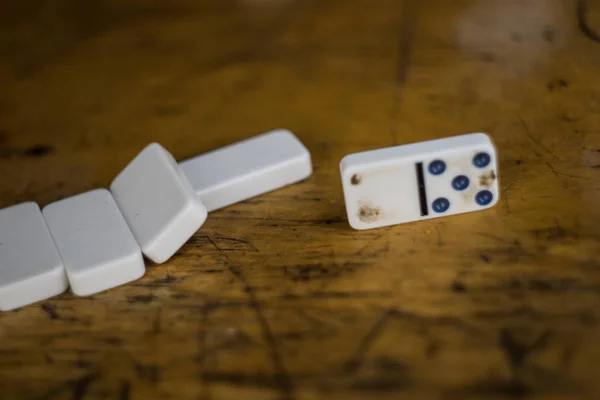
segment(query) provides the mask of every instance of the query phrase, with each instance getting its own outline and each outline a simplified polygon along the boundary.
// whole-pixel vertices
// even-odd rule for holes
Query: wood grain
[[[428,2],[389,0],[270,0],[172,1],[160,0],[56,1],[6,0],[0,13],[0,208],[31,199],[43,205],[96,187],[104,187],[145,144],[158,140],[180,160],[281,126],[295,131],[312,153],[315,173],[306,181],[212,213],[200,231],[167,263],[150,267],[140,281],[87,298],[67,294],[0,316],[0,394],[2,399],[480,399],[484,398],[595,399],[600,395],[600,311],[600,2],[561,0],[432,0]],[[499,148],[502,201],[489,211],[369,231],[353,231],[346,222],[338,168],[339,160],[347,153],[477,131],[489,132]]]

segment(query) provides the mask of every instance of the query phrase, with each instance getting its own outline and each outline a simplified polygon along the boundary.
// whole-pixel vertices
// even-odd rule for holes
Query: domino
[[[141,251],[136,241],[110,192],[105,189],[97,189],[49,204],[45,207],[42,212],[64,264],[72,292],[79,296],[88,296],[140,278],[146,272]]]
[[[0,310],[5,311],[11,310],[55,296],[67,290],[68,282],[63,264],[38,205],[33,202],[27,202],[0,210]]]
[[[206,219],[207,210],[197,196],[187,178],[170,153],[157,143],[152,143],[142,150],[111,183],[110,189],[119,208],[144,254],[155,263],[165,262],[199,229]]]
[[[495,205],[499,197],[497,159],[496,150],[490,138],[482,132],[352,154],[344,157],[340,164],[341,177],[347,214],[349,223],[354,229],[363,230],[487,209]]]
[[[312,174],[312,166],[310,152],[291,131],[281,129],[268,132],[221,148],[181,162],[180,167],[188,178],[198,197],[210,212],[305,179]]]

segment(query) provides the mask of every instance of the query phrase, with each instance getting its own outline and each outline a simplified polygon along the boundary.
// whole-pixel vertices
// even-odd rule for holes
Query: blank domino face
[[[43,210],[43,215],[64,263],[72,292],[79,296],[89,295],[115,287],[139,278],[145,273],[145,267],[141,251],[135,239],[109,191],[101,188],[49,204]]]
[[[68,283],[63,264],[38,205],[31,201],[0,210],[0,310],[10,310],[60,294],[68,288]]]
[[[344,157],[340,165],[346,208],[350,225],[356,229],[367,229],[481,210],[491,207],[498,201],[498,175],[496,150],[489,137],[482,133],[470,134],[354,154]]]
[[[293,133],[287,130],[275,130],[251,138],[207,153],[182,162],[180,166],[188,178],[196,193],[209,212],[253,197],[301,180],[311,175],[312,171],[311,157],[309,152]]]
[[[122,213],[144,254],[154,262],[161,263],[169,259],[203,224],[207,215],[206,209],[197,197],[187,178],[170,153],[154,142],[141,151],[112,182],[110,189]]]

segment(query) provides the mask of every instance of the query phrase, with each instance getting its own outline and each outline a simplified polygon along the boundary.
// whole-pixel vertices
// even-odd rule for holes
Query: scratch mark
[[[587,37],[591,40],[595,42],[600,43],[600,35],[592,29],[590,27],[588,24],[586,16],[587,16],[587,0],[579,0],[577,4],[577,17],[578,27],[581,32]]]
[[[289,400],[295,398],[293,391],[294,387],[278,349],[275,337],[258,301],[253,287],[249,283],[241,271],[230,263],[228,258],[225,254],[227,261],[227,267],[232,274],[243,284],[246,292],[250,300],[251,307],[255,312],[261,328],[263,338],[267,344],[275,372],[282,399]]]
[[[51,320],[55,320],[59,319],[59,315],[56,311],[56,307],[53,305],[49,303],[44,303],[39,307],[47,314],[49,319]]]
[[[362,256],[365,252],[367,249],[371,249],[373,248],[373,244],[378,242],[383,236],[382,234],[379,234],[371,240],[369,240],[369,244],[368,244],[364,246],[355,253],[355,255],[360,256]]]
[[[151,294],[148,295],[143,295],[129,296],[128,295],[127,300],[130,304],[134,304],[138,303],[147,304],[157,299],[157,297]]]
[[[222,249],[217,246],[215,242],[207,235],[206,237],[210,243],[214,246],[216,250],[224,256],[228,258],[225,254],[222,253]]]
[[[464,293],[468,291],[468,289],[466,285],[462,282],[458,281],[454,281],[451,285],[451,291],[455,293]]]
[[[355,373],[359,371],[364,363],[365,358],[375,342],[383,332],[388,323],[391,318],[396,318],[409,321],[417,324],[424,328],[429,326],[442,325],[449,325],[461,330],[473,333],[474,329],[459,319],[454,317],[426,317],[413,313],[392,308],[384,312],[377,320],[371,329],[361,340],[357,349],[354,354],[346,364],[346,367],[349,372]]]
[[[170,286],[172,283],[176,282],[178,278],[175,277],[167,273],[166,277],[162,278],[153,279],[152,281],[148,282],[136,282],[131,284],[132,286],[141,287],[159,287]]]
[[[551,331],[547,330],[540,334],[536,340],[530,345],[520,343],[514,338],[512,333],[507,329],[502,329],[500,333],[500,345],[508,361],[510,366],[513,371],[519,369],[525,362],[531,353],[546,347],[551,336]]]
[[[91,383],[97,377],[93,374],[88,374],[90,375],[85,376],[81,379],[74,382],[73,395],[73,400],[83,400]]]
[[[257,248],[251,243],[249,241],[238,238],[233,238],[222,236],[221,236],[216,237],[220,240],[223,240],[232,242],[237,243],[241,243],[246,245],[250,247],[253,251],[258,252],[259,252]]]
[[[571,178],[587,180],[591,180],[589,178],[575,175],[568,174],[557,171],[556,170],[553,165],[546,161],[545,163],[552,172],[557,176],[563,176]]]
[[[55,398],[58,395],[68,390],[71,390],[73,400],[83,400],[91,383],[100,376],[96,373],[90,373],[78,379],[69,380],[60,384],[56,387],[45,393],[45,394],[38,398],[38,400],[47,400]]]
[[[123,381],[120,388],[119,395],[119,400],[129,400],[130,398],[131,389],[131,385],[129,381]]]
[[[517,115],[522,125],[527,136],[547,153],[557,160],[562,161],[562,160],[558,157],[551,151],[541,142],[536,138],[534,137],[529,128],[519,113],[517,113]],[[536,152],[537,156],[539,157],[543,159],[543,158],[540,154]]]
[[[366,356],[376,340],[380,336],[388,322],[393,311],[394,310],[386,310],[377,320],[370,330],[361,340],[354,354],[346,364],[346,367],[350,372],[355,373],[359,371],[363,364]]]
[[[272,364],[275,371],[275,376],[281,395],[281,399],[286,400],[291,400],[295,398],[294,393],[294,386],[288,373],[278,349],[277,342],[269,324],[262,310],[262,307],[256,296],[255,289],[250,284],[240,269],[234,266],[227,255],[214,242],[208,235],[208,239],[223,258],[226,266],[230,273],[238,280],[242,283],[250,301],[250,306],[254,311],[260,326],[262,335],[267,345]]]
[[[133,365],[135,370],[140,377],[148,381],[148,382],[155,383],[159,381],[159,368],[155,365],[144,365],[139,363],[133,358]]]

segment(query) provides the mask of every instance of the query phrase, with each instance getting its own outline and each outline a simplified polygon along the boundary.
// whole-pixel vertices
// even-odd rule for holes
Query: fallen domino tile
[[[27,202],[0,210],[0,310],[7,311],[57,295],[65,291],[68,287],[67,276],[57,249],[38,205],[33,202]]]
[[[43,210],[43,215],[65,266],[72,292],[79,296],[87,296],[133,281],[143,276],[145,269],[143,257],[139,247],[110,192],[105,189],[97,189],[49,204]]]
[[[349,224],[356,229],[362,230],[483,210],[492,207],[497,203],[499,195],[497,152],[490,138],[484,133],[468,134],[352,154],[343,158],[340,164],[343,190]]]
[[[299,181],[311,175],[312,171],[311,156],[307,149],[291,131],[281,129],[268,132],[195,157],[181,162],[180,166],[189,180],[196,193],[209,212],[250,198]]]
[[[119,208],[144,254],[156,263],[165,262],[199,229],[206,219],[208,211],[197,197],[187,178],[170,153],[157,143],[152,143],[142,150],[112,182],[110,189]]]

